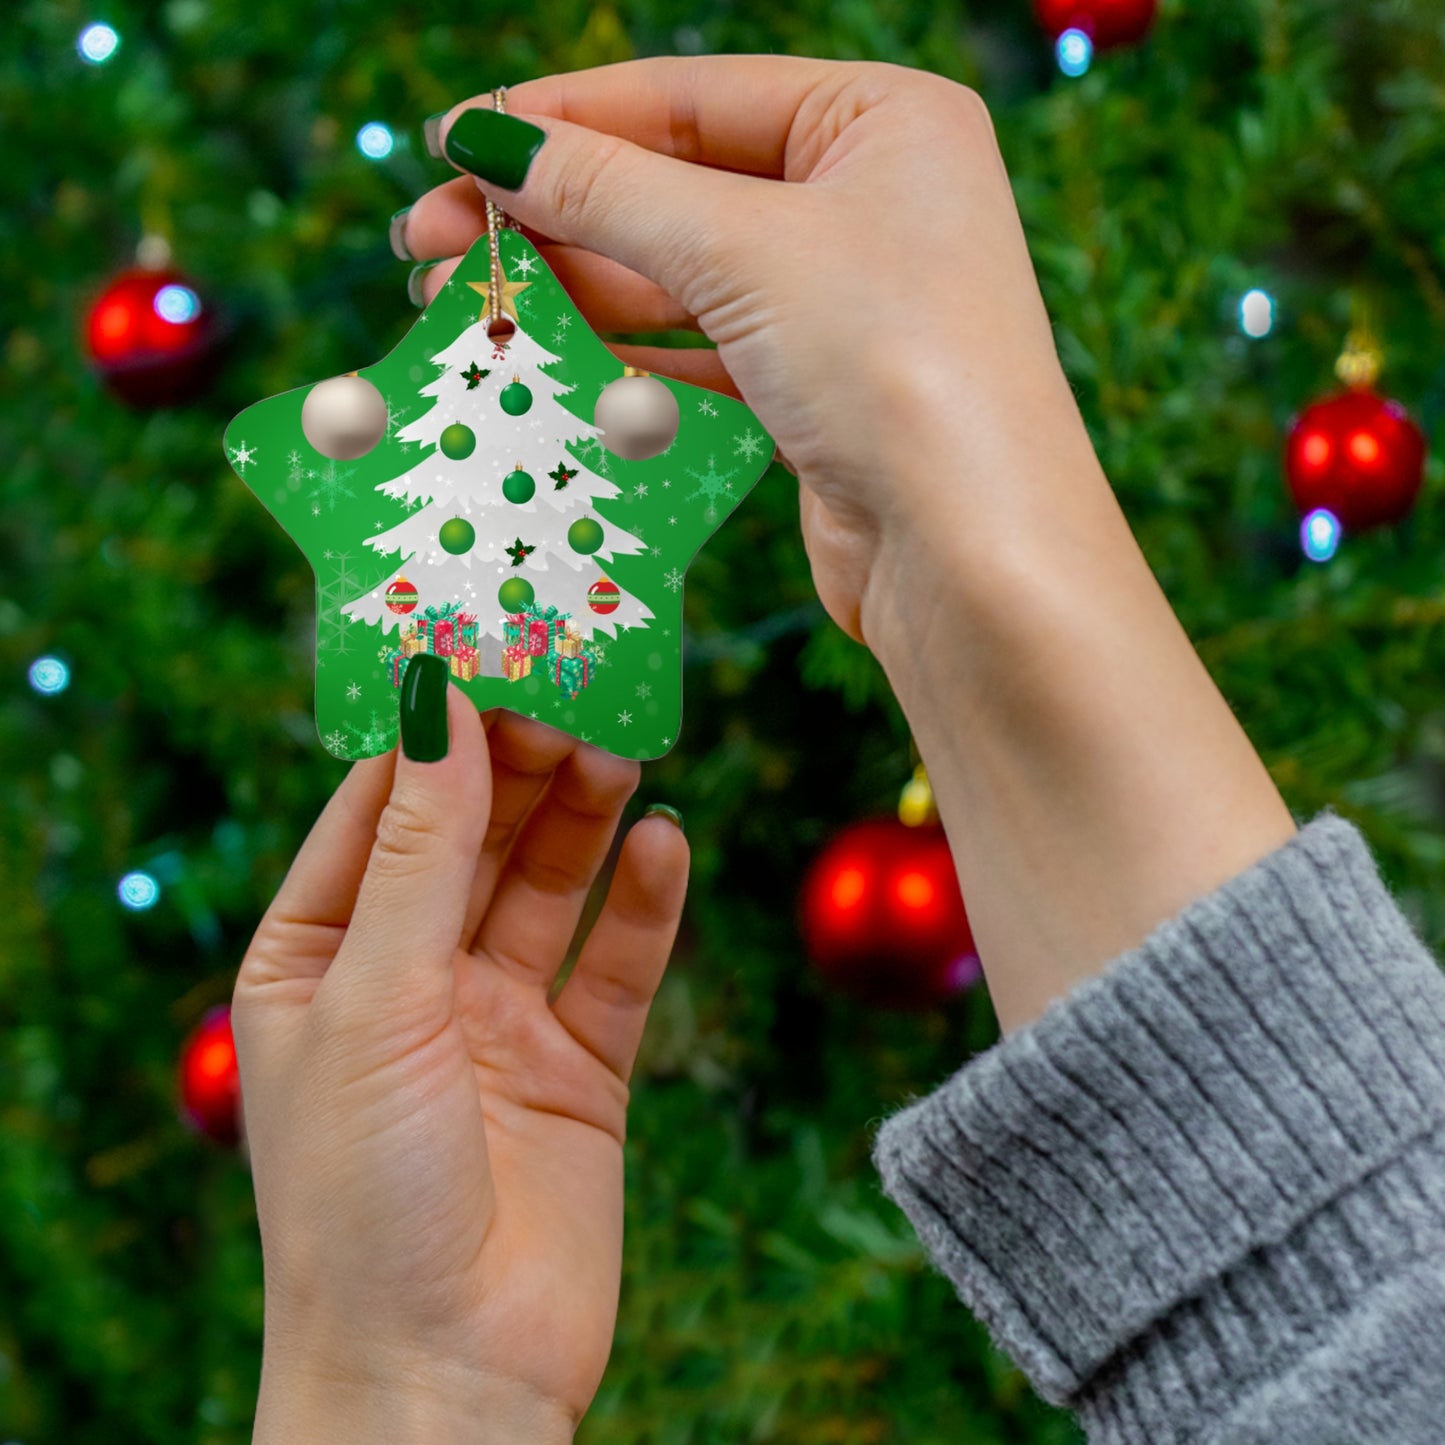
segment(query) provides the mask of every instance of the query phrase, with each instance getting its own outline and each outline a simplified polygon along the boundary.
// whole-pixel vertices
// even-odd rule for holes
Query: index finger
[[[551,117],[625,139],[653,152],[714,167],[775,179],[790,179],[789,160],[797,171],[796,147],[807,129],[795,125],[808,100],[846,84],[850,69],[845,63],[780,55],[724,55],[693,57],[651,57],[526,81],[507,88],[506,102],[509,113]],[[460,110],[489,98],[480,97],[454,109]]]

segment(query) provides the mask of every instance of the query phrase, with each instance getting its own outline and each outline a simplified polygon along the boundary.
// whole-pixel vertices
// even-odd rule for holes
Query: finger
[[[528,238],[595,331],[698,330],[698,320],[657,284],[604,256],[529,233]],[[486,230],[485,199],[470,176],[461,176],[425,194],[408,210],[402,235],[409,254],[419,257],[461,257]]]
[[[544,992],[549,990],[565,957],[592,884],[606,856],[624,808],[640,780],[640,764],[582,743],[560,763],[547,789],[522,826],[508,854],[489,907],[479,927],[475,952],[491,959]]]
[[[741,392],[723,363],[717,350],[710,347],[672,347],[626,343],[605,343],[613,354],[624,364],[722,393],[742,400]],[[422,274],[423,305],[429,304],[453,272],[460,258],[455,258],[438,264]],[[663,329],[638,326],[638,330]],[[594,330],[612,329],[594,325]]]
[[[581,745],[579,740],[547,725],[512,712],[499,710],[488,729],[492,774],[492,810],[473,880],[462,936],[465,947],[474,948],[481,923],[489,907],[507,854],[528,814],[545,791],[559,765]]]
[[[555,119],[623,138],[639,147],[684,161],[771,178],[789,178],[789,152],[799,138],[799,116],[809,109],[825,114],[827,98],[848,82],[859,68],[828,61],[777,55],[729,55],[700,57],[654,57],[535,79],[507,88],[507,111]]]
[[[686,889],[691,854],[680,827],[656,815],[635,825],[626,837],[602,911],[580,953],[575,966],[553,1004],[553,1012],[567,1030],[625,1082],[630,1078],[649,1010],[663,976],[678,930]]]
[[[670,347],[625,343],[609,344],[609,348],[624,364],[742,399],[740,391],[715,349],[699,347]]]
[[[430,688],[443,695],[448,736],[445,755],[434,761],[420,761],[399,750],[391,792],[377,823],[375,837],[346,936],[324,986],[366,997],[369,1014],[382,1019],[402,1013],[434,1022],[441,1011],[450,1012],[454,957],[459,943],[471,881],[490,812],[491,782],[486,735],[479,715],[470,700],[422,655],[412,660],[403,678],[402,712],[415,702],[412,716],[424,717]]]
[[[412,303],[420,308],[427,307],[450,279],[464,257],[457,255],[433,262],[422,263],[410,273],[407,284],[408,296]]]
[[[394,752],[355,762],[317,819],[261,921],[237,977],[237,999],[244,1001],[253,993],[278,980],[320,976],[328,966],[352,913],[379,819],[391,789],[394,770]]]
[[[735,249],[740,228],[755,228],[762,243],[761,218],[775,194],[767,182],[747,176],[707,169],[559,119],[521,115],[521,119],[540,122],[546,134],[519,192],[477,181],[513,218],[556,241],[598,253],[655,282],[693,314],[702,315],[691,297],[695,289],[716,284],[724,235],[728,249]],[[465,106],[442,120],[442,146]]]

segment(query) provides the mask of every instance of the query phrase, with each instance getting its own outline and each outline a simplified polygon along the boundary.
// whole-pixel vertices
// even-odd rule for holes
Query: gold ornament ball
[[[608,450],[624,460],[640,460],[657,456],[667,449],[676,437],[680,426],[679,406],[673,392],[657,378],[644,374],[631,374],[613,381],[601,391],[595,409],[595,423],[602,431],[601,441]]]
[[[389,422],[386,400],[374,384],[360,376],[345,375],[328,379],[313,386],[302,405],[301,424],[306,441],[320,454],[334,460],[354,460],[369,453],[384,437]]]

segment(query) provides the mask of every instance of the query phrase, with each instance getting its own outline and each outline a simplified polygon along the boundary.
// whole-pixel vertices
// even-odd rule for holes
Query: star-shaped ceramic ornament
[[[590,328],[538,252],[519,231],[499,230],[500,308],[516,322],[505,344],[490,336],[492,273],[488,238],[483,235],[391,354],[355,374],[375,387],[378,440],[360,455],[325,454],[312,445],[319,397],[303,429],[303,408],[317,387],[302,387],[248,407],[228,427],[224,442],[231,466],[305,553],[317,578],[316,716],[319,736],[330,754],[353,760],[388,750],[398,738],[398,688],[412,656],[436,653],[479,708],[509,707],[627,758],[656,759],[676,743],[682,716],[682,591],[690,561],[762,476],[775,446],[752,412],[734,398],[660,376],[680,410],[677,435],[661,454],[627,461],[606,447],[593,415],[602,389],[624,377],[624,367]]]

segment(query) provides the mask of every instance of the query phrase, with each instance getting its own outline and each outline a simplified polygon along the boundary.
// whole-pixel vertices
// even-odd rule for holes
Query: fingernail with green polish
[[[421,284],[424,273],[441,262],[442,257],[421,262],[415,266],[409,274],[407,282],[407,292],[408,298],[415,307],[422,308],[425,304],[425,298]]]
[[[425,118],[422,128],[425,147],[427,151],[433,158],[444,159],[440,137],[440,125],[447,112],[443,111]]]
[[[448,750],[447,691],[449,675],[448,665],[438,655],[416,654],[409,660],[403,673],[400,696],[400,727],[402,750],[408,759],[424,762],[436,761],[445,757]]]
[[[504,189],[517,190],[522,186],[532,161],[546,138],[546,133],[537,126],[513,116],[487,108],[473,108],[462,112],[448,132],[445,143],[445,157],[458,166]]]
[[[389,243],[394,255],[401,261],[413,261],[417,258],[412,256],[407,247],[405,238],[406,220],[412,207],[406,206],[395,212],[389,220]]]
[[[660,803],[654,803],[645,810],[645,816],[661,815],[666,817],[677,826],[679,830],[685,832],[682,815],[678,810],[668,805]]]

